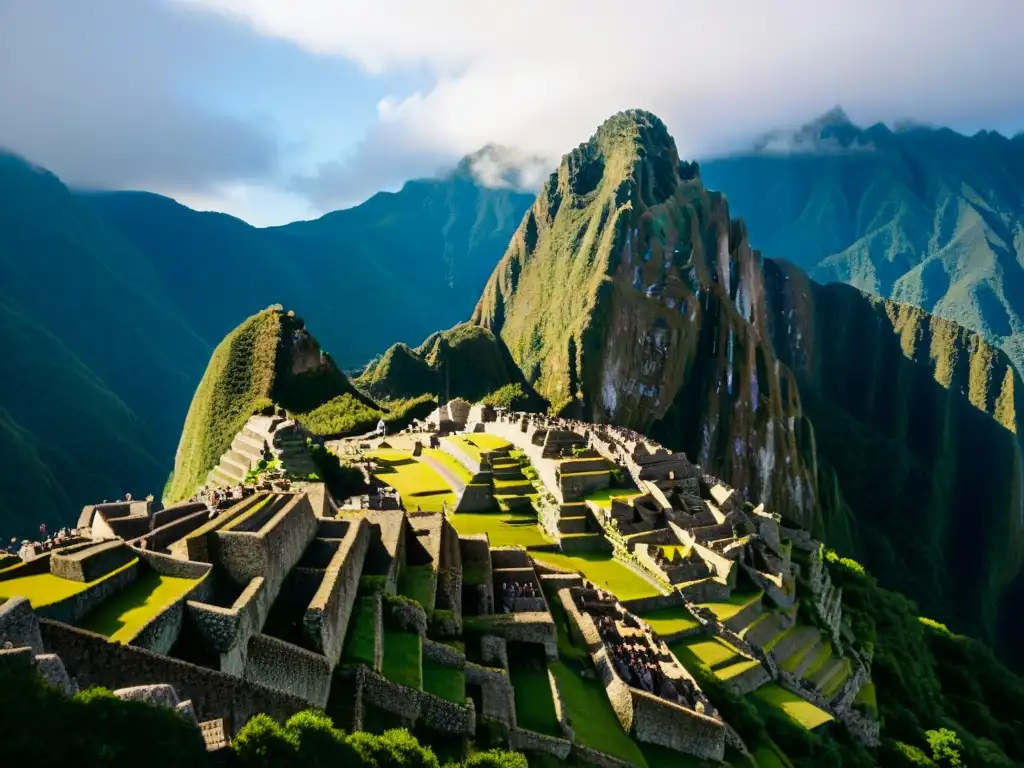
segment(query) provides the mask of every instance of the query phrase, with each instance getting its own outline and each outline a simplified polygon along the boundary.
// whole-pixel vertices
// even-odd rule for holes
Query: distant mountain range
[[[300,307],[321,328],[320,339],[342,367],[358,367],[396,341],[416,341],[468,317],[486,278],[534,197],[478,185],[467,162],[443,179],[410,181],[397,193],[379,193],[358,207],[282,227],[259,229],[224,214],[196,212],[168,198],[144,192],[71,192],[52,174],[13,155],[0,153],[0,344],[6,356],[0,386],[0,453],[7,469],[0,477],[0,535],[29,536],[42,522],[52,526],[71,521],[82,504],[129,493],[158,495],[169,474],[185,415],[213,348],[242,319],[278,302]]]
[[[1011,139],[989,131],[967,136],[945,129],[910,126],[894,130],[880,124],[865,128],[856,127],[839,108],[796,131],[770,133],[751,152],[701,164],[701,174],[708,187],[725,193],[733,213],[745,221],[753,243],[765,256],[790,260],[819,282],[844,282],[876,295],[913,305],[979,332],[1008,352],[1018,369],[1024,371],[1024,133]]]

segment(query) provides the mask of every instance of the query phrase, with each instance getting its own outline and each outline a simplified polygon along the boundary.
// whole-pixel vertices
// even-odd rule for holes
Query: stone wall
[[[435,608],[451,610],[457,619],[462,617],[462,591],[463,585],[461,548],[458,534],[448,521],[444,519],[441,529],[441,543],[435,602]]]
[[[210,566],[206,564],[190,564],[193,568],[191,572],[202,572],[192,587],[178,599],[169,605],[143,625],[135,635],[128,640],[129,644],[161,654],[169,654],[180,634],[183,625],[187,600],[207,600],[212,589],[212,583],[208,576]],[[204,567],[206,572],[200,571]]]
[[[187,618],[196,628],[209,649],[221,655],[221,670],[240,676],[243,672],[249,638],[262,627],[270,608],[270,603],[264,589],[264,578],[256,577],[245,588],[229,609],[197,601],[186,601]],[[232,650],[236,651],[232,658],[225,658],[223,654],[229,654]]]
[[[137,560],[123,569],[101,580],[87,588],[58,602],[36,609],[39,616],[71,624],[76,622],[108,598],[125,588],[129,584],[135,581],[139,572],[140,566]]]
[[[558,486],[563,502],[570,502],[585,498],[588,494],[601,490],[606,489],[610,486],[611,475],[607,471],[597,474],[582,474],[558,475]]]
[[[263,576],[266,582],[265,588],[273,600],[277,595],[289,571],[298,563],[307,547],[316,535],[318,522],[306,497],[302,495],[293,498],[256,532],[232,531],[218,531],[215,535],[217,539],[217,562],[227,577],[240,587],[246,585],[257,576]]]
[[[479,473],[486,468],[482,461],[470,455],[465,451],[461,447],[457,441],[442,438],[439,444],[441,449],[453,457],[473,474]]]
[[[493,488],[491,484],[478,483],[466,485],[459,494],[454,511],[466,513],[489,511],[494,505]]]
[[[351,525],[339,548],[334,554],[325,572],[321,583],[303,616],[303,635],[313,648],[326,656],[332,668],[338,663],[342,652],[349,619],[356,596],[366,554],[371,536],[368,525],[362,519],[356,524]]]
[[[140,547],[145,542],[146,551],[162,551],[169,550],[175,542],[181,541],[209,520],[208,512],[204,509],[156,528],[145,535],[134,540],[130,543]],[[188,555],[186,546],[182,545],[181,552],[181,557],[186,560]]]
[[[480,639],[480,643],[481,659],[486,665],[508,671],[508,664],[507,643],[503,637],[495,635],[483,635]]]
[[[37,616],[33,611],[30,603],[25,597],[13,597],[0,604],[0,648],[6,642],[11,642],[13,648],[30,647],[35,655],[45,653]]]
[[[510,726],[515,726],[516,721],[515,713],[514,690],[506,670],[480,666],[472,663],[467,663],[465,667],[466,679],[467,684],[480,686],[482,695],[482,715],[496,719]]]
[[[568,740],[538,733],[533,731],[517,728],[511,728],[509,734],[509,747],[514,750],[540,752],[552,755],[560,760],[566,760],[572,749],[572,743]]]
[[[132,550],[121,540],[108,541],[74,552],[60,552],[53,554],[50,560],[50,572],[57,577],[81,583],[91,582],[129,563],[135,556]]]
[[[448,645],[423,638],[422,643],[422,655],[424,660],[430,660],[442,666],[455,669],[464,669],[466,665],[466,659],[465,654],[461,652],[456,648]]]
[[[471,735],[475,733],[475,709],[470,699],[462,705],[447,701],[423,691],[418,691],[392,682],[363,665],[357,671],[362,700],[412,723],[422,720],[423,724],[432,729],[444,733]]]
[[[492,581],[493,577],[490,550],[486,534],[472,535],[459,538],[460,554],[463,567],[463,609],[465,613],[465,601],[474,599],[473,609],[468,613],[485,614],[493,612],[494,605]],[[480,578],[478,583],[467,582],[466,577],[467,573],[475,574]]]
[[[316,707],[325,707],[328,698],[333,669],[327,658],[322,655],[270,636],[257,633],[250,636],[244,674],[245,679],[302,699]]]
[[[264,712],[281,721],[309,706],[306,701],[224,673],[196,666],[180,660],[109,641],[102,636],[46,619],[40,619],[40,628],[43,641],[48,650],[61,658],[70,675],[76,678],[82,687],[103,686],[113,690],[158,682],[171,684],[182,698],[192,700],[197,716],[201,720],[224,718],[226,727],[233,736],[252,715]]]
[[[556,627],[549,613],[543,612],[520,612],[522,613],[495,614],[489,618],[485,631],[502,637],[508,642],[517,641],[542,645],[548,658],[556,661],[558,657]]]

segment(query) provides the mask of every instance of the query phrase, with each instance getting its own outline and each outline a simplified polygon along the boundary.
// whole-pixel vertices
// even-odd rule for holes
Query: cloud
[[[201,94],[184,87],[210,79],[220,59],[221,51],[238,37],[237,27],[215,18],[156,0],[0,0],[0,144],[53,171],[72,185],[103,188],[145,188],[171,192],[212,190],[226,182],[264,178],[273,172],[277,159],[277,144],[264,130],[200,102]]]
[[[353,196],[423,171],[443,157],[452,160],[490,143],[520,148],[526,155],[555,158],[587,138],[604,119],[622,109],[640,106],[663,117],[685,157],[706,157],[749,145],[768,128],[800,123],[838,102],[861,124],[908,116],[971,130],[1012,114],[1024,119],[1024,89],[1006,87],[1024,68],[1024,46],[1019,46],[1019,31],[1024,25],[1024,4],[1002,0],[916,0],[888,1],[733,0],[714,3],[650,0],[640,5],[614,0],[520,0],[514,4],[487,0],[377,0],[371,3],[333,0],[175,0],[183,4],[212,10],[266,35],[287,39],[317,54],[341,57],[358,63],[367,73],[428,72],[430,84],[411,93],[392,93],[378,105],[378,121],[352,157],[329,164],[305,180],[322,198]]]

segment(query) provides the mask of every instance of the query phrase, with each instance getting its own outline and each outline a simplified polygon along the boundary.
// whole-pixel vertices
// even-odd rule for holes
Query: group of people
[[[64,527],[55,532],[48,534],[45,524],[40,524],[40,537],[37,541],[25,540],[18,541],[17,537],[12,537],[9,543],[0,548],[0,553],[18,556],[24,559],[50,551],[72,541],[77,535],[77,529]]]
[[[502,584],[502,599],[504,612],[507,613],[514,611],[514,601],[521,598],[531,598],[535,599],[541,596],[539,588],[532,582],[520,582],[515,580],[513,581],[507,581]]]

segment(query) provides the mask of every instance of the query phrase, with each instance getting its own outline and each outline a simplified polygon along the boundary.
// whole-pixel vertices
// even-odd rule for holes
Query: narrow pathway
[[[462,493],[467,484],[447,468],[444,464],[429,456],[423,454],[415,459],[428,465],[446,481],[456,494]]]

